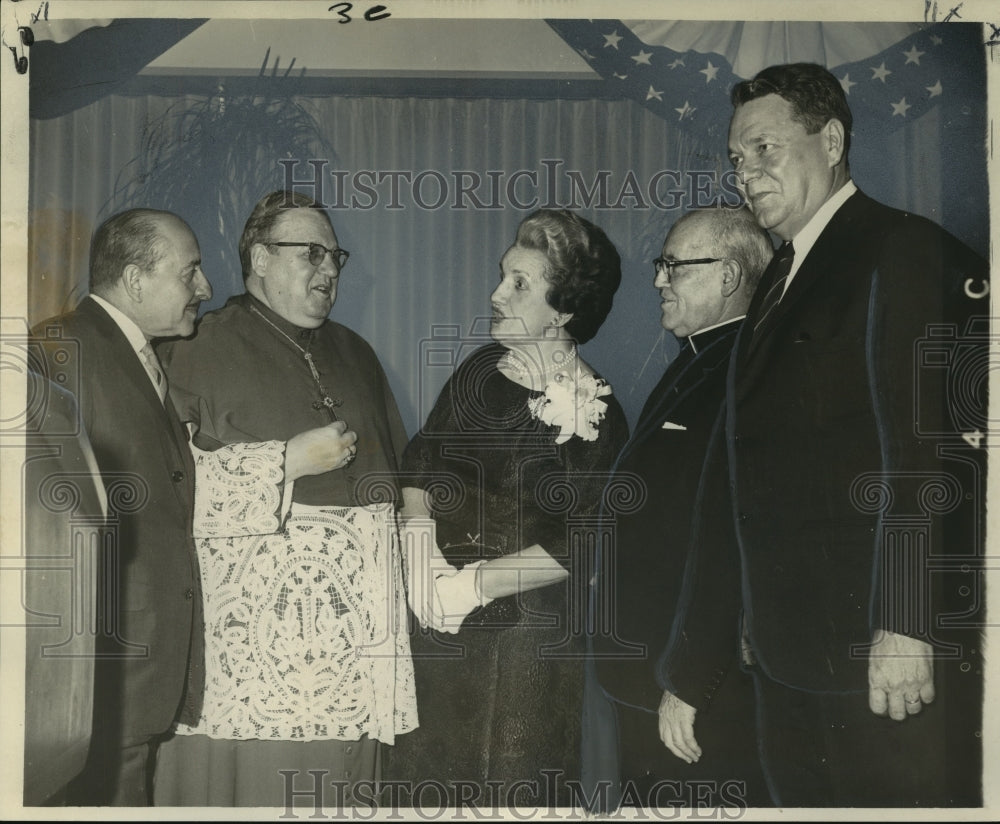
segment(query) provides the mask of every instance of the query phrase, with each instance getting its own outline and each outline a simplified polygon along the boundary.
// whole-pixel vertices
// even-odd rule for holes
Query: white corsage
[[[574,434],[587,442],[598,438],[598,427],[605,415],[607,404],[601,397],[611,394],[612,388],[602,379],[596,378],[592,375],[585,375],[574,378],[569,372],[559,371],[547,384],[543,395],[529,400],[529,409],[532,415],[546,424],[559,427],[560,431],[556,439],[557,444],[566,443]]]

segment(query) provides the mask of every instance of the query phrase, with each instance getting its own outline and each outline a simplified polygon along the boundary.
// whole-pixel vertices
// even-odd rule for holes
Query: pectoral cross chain
[[[336,422],[339,418],[334,410],[343,404],[341,399],[334,399],[330,397],[322,382],[320,373],[314,363],[312,355],[308,349],[303,347],[270,320],[255,307],[251,306],[250,311],[257,315],[269,326],[277,332],[301,353],[319,390],[321,400],[311,403],[312,408],[318,411],[325,408],[331,417],[331,421]]]
[[[337,420],[335,409],[343,404],[341,399],[334,399],[330,397],[322,383],[320,374],[313,361],[311,352],[306,351],[303,354],[312,375],[316,383],[321,395],[321,400],[314,403],[312,407],[318,410],[325,407],[331,415],[333,420]]]

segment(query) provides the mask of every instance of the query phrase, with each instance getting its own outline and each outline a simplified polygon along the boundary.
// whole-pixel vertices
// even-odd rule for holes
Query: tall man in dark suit
[[[757,221],[784,241],[762,280],[736,345],[727,397],[726,444],[733,517],[707,526],[683,619],[664,670],[673,693],[665,706],[664,740],[678,756],[693,762],[701,755],[693,721],[705,706],[704,687],[741,637],[755,658],[761,747],[773,801],[784,806],[877,806],[974,805],[980,802],[980,674],[978,630],[969,624],[980,588],[976,562],[981,546],[985,413],[986,342],[973,319],[988,312],[986,263],[934,223],[871,201],[852,183],[847,159],[853,120],[840,82],[821,66],[795,64],[771,67],[734,88],[728,151]]]
[[[640,509],[617,518],[613,576],[606,579],[615,587],[615,634],[596,646],[599,679],[615,705],[618,726],[619,766],[623,802],[665,807],[672,805],[702,806],[762,804],[767,800],[756,752],[751,678],[734,666],[719,682],[712,714],[701,733],[721,745],[698,765],[683,765],[665,747],[659,736],[658,709],[665,696],[655,670],[669,638],[687,561],[702,517],[724,517],[725,512],[701,513],[716,503],[701,481],[713,430],[721,426],[727,367],[734,342],[758,281],[773,252],[770,239],[745,207],[697,210],[681,217],[671,228],[655,266],[655,285],[661,298],[662,326],[684,341],[680,350],[647,400],[635,430],[618,461],[615,471],[636,473],[644,482],[647,494]],[[642,657],[620,658],[620,642],[644,645]]]
[[[107,492],[109,515],[104,555],[101,561],[93,737],[87,766],[68,796],[69,803],[147,805],[147,768],[156,740],[178,717],[196,719],[200,710],[204,673],[198,566],[192,536],[194,469],[185,433],[170,402],[165,377],[150,344],[151,339],[192,334],[199,304],[212,294],[201,268],[199,245],[183,220],[170,213],[139,209],[114,215],[98,228],[91,244],[90,293],[72,313],[41,323],[34,333],[41,339],[48,373],[62,375],[77,399]]]

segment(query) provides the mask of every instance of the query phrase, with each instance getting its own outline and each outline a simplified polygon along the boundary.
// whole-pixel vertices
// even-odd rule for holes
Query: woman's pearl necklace
[[[526,357],[518,354],[513,349],[509,349],[501,360],[501,365],[510,371],[515,373],[524,378],[539,374],[543,377],[551,375],[569,366],[575,359],[577,355],[577,348],[574,344],[567,352],[556,352],[551,364],[544,365],[540,371],[529,367],[529,362]]]

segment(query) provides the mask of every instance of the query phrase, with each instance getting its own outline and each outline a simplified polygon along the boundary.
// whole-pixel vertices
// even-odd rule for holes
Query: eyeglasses
[[[660,257],[652,261],[657,276],[666,274],[668,286],[672,279],[676,276],[675,271],[676,267],[690,265],[699,265],[719,262],[727,258],[706,258],[683,260],[671,260]]]
[[[308,260],[312,266],[317,267],[321,265],[325,259],[327,254],[331,255],[338,274],[346,263],[350,254],[347,250],[339,248],[333,249],[328,248],[321,244],[313,242],[265,242],[264,245],[282,247],[309,247]]]

